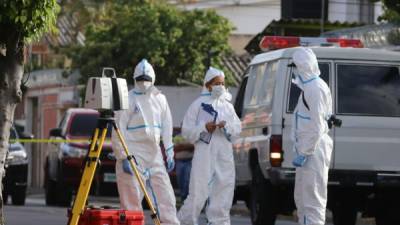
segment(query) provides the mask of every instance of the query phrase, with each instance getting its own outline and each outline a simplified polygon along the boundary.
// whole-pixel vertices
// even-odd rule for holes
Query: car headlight
[[[87,153],[87,149],[84,149],[72,146],[68,144],[64,143],[60,146],[63,156],[66,157],[81,158],[85,157]]]
[[[7,161],[6,159],[8,165],[18,165],[27,164],[28,162],[27,154],[25,150],[23,148],[19,147],[14,147],[14,149],[11,149],[11,147],[7,157]]]

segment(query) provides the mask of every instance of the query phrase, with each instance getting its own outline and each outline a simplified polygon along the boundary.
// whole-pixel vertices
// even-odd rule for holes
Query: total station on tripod
[[[90,77],[87,84],[86,89],[85,102],[84,101],[85,108],[89,108],[97,110],[100,112],[109,111],[128,109],[129,108],[128,93],[128,89],[126,80],[122,78],[117,78],[116,73],[114,68],[104,67],[102,71],[102,77]],[[112,74],[108,76],[107,74]]]

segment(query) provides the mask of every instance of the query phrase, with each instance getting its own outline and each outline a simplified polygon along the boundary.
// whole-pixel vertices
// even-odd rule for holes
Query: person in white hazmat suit
[[[133,77],[135,82],[135,87],[129,93],[129,109],[116,112],[115,118],[117,126],[119,127],[129,149],[129,153],[133,156],[144,181],[149,195],[163,225],[175,225],[180,224],[176,216],[176,202],[173,189],[166,169],[164,163],[163,156],[159,145],[161,136],[166,152],[168,173],[174,168],[174,155],[172,139],[173,123],[166,97],[154,86],[155,78],[155,74],[151,65],[144,59],[136,66]],[[117,135],[114,131],[112,134],[112,143],[115,156],[117,160],[116,167],[116,171],[117,183],[120,199],[121,208],[127,210],[142,210],[141,203],[144,195],[130,165],[122,146],[118,139]]]
[[[296,204],[299,224],[306,225],[324,225],[327,200],[327,195],[328,173],[331,157],[333,145],[332,140],[328,134],[329,130],[327,119],[332,115],[332,99],[330,90],[327,84],[319,77],[320,73],[316,56],[311,49],[302,47],[295,51],[292,57],[295,68],[294,71],[295,78],[293,82],[302,90],[301,94],[294,112],[293,129],[292,136],[294,143],[294,149],[296,156],[293,161],[293,165],[297,167],[296,173],[294,199]]]
[[[234,193],[235,179],[235,172],[233,155],[232,142],[241,133],[241,123],[232,105],[229,101],[231,97],[224,87],[224,73],[220,70],[210,67],[206,74],[204,81],[204,88],[202,94],[190,106],[184,118],[182,128],[182,134],[184,138],[195,145],[194,155],[192,161],[192,168],[190,176],[189,194],[183,205],[178,213],[178,217],[182,225],[197,225],[198,217],[207,201],[206,212],[208,224],[217,225],[230,225],[230,210]],[[210,110],[218,112],[207,116]]]

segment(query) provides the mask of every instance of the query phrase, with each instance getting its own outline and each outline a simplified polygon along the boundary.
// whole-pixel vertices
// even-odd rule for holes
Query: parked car
[[[398,217],[400,209],[400,84],[400,53],[362,48],[351,48],[351,40],[342,42],[350,44],[349,48],[329,47],[312,47],[318,59],[322,79],[328,84],[332,92],[334,112],[337,118],[342,120],[342,127],[333,129],[329,132],[335,143],[330,168],[328,192],[328,207],[333,213],[334,224],[355,225],[357,212],[376,217],[377,225],[389,225],[394,217]],[[252,60],[239,90],[235,104],[235,108],[242,121],[243,129],[240,139],[234,144],[234,154],[236,170],[236,196],[246,200],[251,212],[252,224],[274,225],[277,214],[292,214],[295,207],[293,197],[293,188],[296,169],[291,165],[295,154],[292,150],[293,144],[291,136],[293,112],[301,92],[292,82],[292,68],[287,66],[292,62],[291,58],[296,48],[285,48],[256,55]],[[274,38],[281,47],[293,42],[282,37]],[[274,46],[274,40],[270,39],[269,45]]]
[[[50,139],[57,139],[71,142],[61,143],[51,143],[46,146],[47,154],[45,166],[45,196],[47,205],[61,205],[68,206],[71,204],[72,196],[79,186],[89,146],[89,141],[93,134],[99,115],[97,111],[89,109],[72,108],[67,110],[62,119],[58,128],[55,128],[50,131]],[[104,195],[109,194],[115,195],[117,192],[115,172],[115,161],[112,157],[111,141],[109,139],[111,136],[111,128],[107,134],[108,139],[104,144],[100,159],[92,185],[92,193]],[[83,142],[72,142],[79,139],[88,140]]]
[[[9,145],[9,151],[7,155],[5,166],[5,176],[3,179],[3,199],[4,203],[8,203],[8,196],[11,196],[12,204],[17,205],[24,205],[25,203],[27,186],[28,166],[28,160],[27,153],[23,145],[18,141],[19,137],[17,132],[13,126],[10,130],[10,140],[12,140]],[[26,135],[22,138],[32,138],[32,135]],[[23,135],[27,133],[22,133]]]

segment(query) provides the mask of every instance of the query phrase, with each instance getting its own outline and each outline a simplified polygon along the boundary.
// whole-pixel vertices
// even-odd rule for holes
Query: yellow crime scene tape
[[[72,139],[68,140],[64,139],[10,139],[9,141],[12,143],[18,142],[23,143],[88,143],[92,140],[90,139]]]

